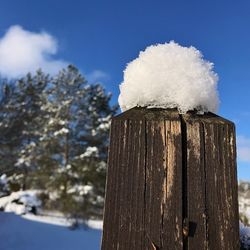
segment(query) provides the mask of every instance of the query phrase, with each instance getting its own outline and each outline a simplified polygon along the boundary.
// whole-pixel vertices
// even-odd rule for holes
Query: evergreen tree
[[[76,218],[100,217],[102,212],[105,182],[108,137],[110,120],[116,111],[116,107],[111,107],[109,103],[111,95],[106,93],[103,87],[99,84],[89,85],[75,66],[70,65],[65,69],[61,70],[55,77],[51,78],[39,70],[34,76],[30,74],[13,84],[7,84],[3,90],[0,106],[0,132],[2,136],[0,142],[0,157],[8,158],[10,167],[15,168],[14,172],[10,174],[11,184],[21,184],[14,189],[29,188],[44,190],[44,203],[47,208],[60,210],[70,217]],[[7,160],[0,164],[1,168],[6,167]]]
[[[76,152],[73,172],[83,178],[75,181],[79,181],[82,187],[83,197],[84,209],[81,210],[82,213],[89,214],[95,216],[100,216],[102,212],[105,187],[106,167],[110,121],[116,111],[117,107],[112,107],[109,105],[111,94],[106,94],[102,86],[98,84],[93,85],[86,86],[86,94],[79,104],[78,116],[79,116],[78,122],[76,125],[75,136],[77,139],[80,146],[76,148],[80,151]],[[86,189],[90,190],[91,195],[85,190]]]
[[[5,124],[2,127],[1,135],[4,135],[5,143],[8,147],[11,157],[6,154],[4,155],[5,159],[12,159],[12,169],[15,170],[15,174],[19,174],[18,180],[20,183],[22,189],[26,189],[28,182],[27,177],[31,176],[27,174],[32,171],[37,167],[35,164],[35,151],[36,145],[42,134],[42,130],[44,122],[44,111],[41,109],[46,102],[45,90],[49,81],[49,77],[40,70],[38,70],[34,76],[28,74],[23,78],[19,80],[14,84],[5,86],[5,93],[4,103],[1,104],[1,114],[4,118],[3,120]],[[17,178],[13,181],[17,182]],[[0,147],[3,148],[3,143]]]
[[[46,181],[46,188],[50,188],[53,189],[59,186],[64,193],[67,189],[67,178],[62,177],[67,174],[67,168],[72,160],[75,141],[74,135],[73,137],[74,124],[77,118],[75,114],[75,110],[80,97],[84,94],[83,88],[85,84],[85,80],[74,66],[69,65],[67,69],[61,70],[58,75],[53,78],[50,85],[46,90],[47,96],[47,103],[42,107],[46,113],[46,120],[47,122],[43,128],[43,135],[40,139],[38,149],[40,151],[37,158],[41,170],[39,175],[44,177]],[[47,175],[49,175],[49,180],[47,180]]]
[[[14,132],[14,128],[13,124],[15,119],[16,113],[10,109],[10,104],[13,97],[13,92],[14,92],[12,84],[2,80],[1,83],[0,106],[0,162],[0,174],[6,173],[10,173],[13,171],[13,167],[15,163],[15,156],[16,138],[13,132]]]
[[[103,201],[105,181],[105,171],[107,155],[107,147],[109,122],[116,109],[109,106],[110,96],[106,94],[103,88],[99,85],[88,85],[83,77],[75,67],[71,65],[66,69],[62,70],[52,81],[52,85],[48,90],[49,100],[46,107],[50,119],[44,131],[44,137],[42,141],[43,147],[46,151],[46,156],[51,155],[50,162],[54,161],[53,168],[49,165],[49,169],[45,166],[46,172],[50,174],[49,180],[46,187],[50,190],[57,190],[58,197],[57,204],[60,204],[58,208],[66,213],[70,216],[78,217],[95,216],[100,215],[103,205]]]

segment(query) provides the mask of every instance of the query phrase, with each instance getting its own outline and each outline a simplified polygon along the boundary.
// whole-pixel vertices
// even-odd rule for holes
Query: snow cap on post
[[[154,107],[165,108],[177,108],[180,113],[185,113],[190,110],[196,110],[200,112],[205,112],[210,111],[216,113],[218,108],[219,102],[217,88],[218,76],[213,70],[213,63],[204,60],[201,52],[193,47],[183,47],[173,41],[168,43],[148,46],[145,51],[141,52],[137,58],[128,64],[124,72],[124,80],[120,86],[119,104],[123,112],[134,107],[146,107],[150,108]]]

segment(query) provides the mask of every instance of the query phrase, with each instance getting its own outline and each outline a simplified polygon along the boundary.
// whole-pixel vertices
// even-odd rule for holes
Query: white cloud
[[[40,68],[47,73],[54,74],[58,72],[61,68],[66,67],[68,63],[62,60],[57,60],[52,57],[57,53],[58,49],[58,45],[56,39],[48,33],[44,32],[36,33],[25,30],[20,26],[16,25],[10,27],[2,38],[0,38],[0,74],[5,77],[12,78],[23,76],[29,72],[35,72],[39,68]]]
[[[237,139],[237,149],[238,159],[243,162],[246,162],[250,163],[250,138],[243,136],[238,136]]]
[[[110,79],[110,76],[105,72],[101,70],[93,70],[95,71],[90,72],[92,73],[86,74],[86,79],[91,83],[101,82],[106,80]]]

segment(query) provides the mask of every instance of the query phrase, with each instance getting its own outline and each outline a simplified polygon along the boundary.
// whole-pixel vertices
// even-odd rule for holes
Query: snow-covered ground
[[[60,217],[38,216],[27,214],[22,216],[6,212],[0,212],[0,250],[96,250],[100,249],[101,233],[102,223],[99,221],[89,221],[86,229],[71,230],[66,226],[68,225],[66,220]]]
[[[12,192],[10,195],[3,197],[0,198],[0,209],[5,211],[6,212],[13,212],[17,214],[24,214],[32,211],[35,213],[40,206],[42,202],[38,199],[37,195],[38,191],[34,190],[26,190],[28,191],[24,191]]]

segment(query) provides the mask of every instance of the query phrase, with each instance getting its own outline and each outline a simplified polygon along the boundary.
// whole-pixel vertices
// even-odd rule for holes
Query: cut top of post
[[[182,119],[197,122],[197,121],[209,123],[229,124],[233,126],[235,126],[233,122],[217,115],[211,112],[209,112],[202,114],[198,114],[198,113],[194,111],[190,111],[185,114],[180,114],[177,109],[150,108],[136,107],[135,107],[118,115],[113,118],[113,120],[147,120],[151,121],[164,120],[180,120]]]

